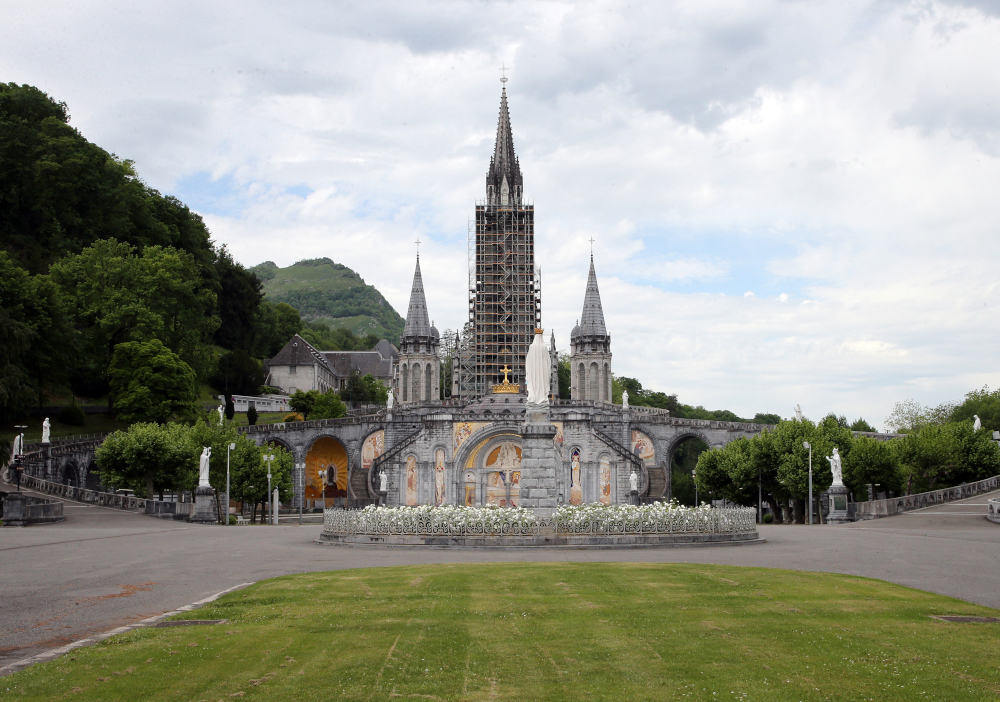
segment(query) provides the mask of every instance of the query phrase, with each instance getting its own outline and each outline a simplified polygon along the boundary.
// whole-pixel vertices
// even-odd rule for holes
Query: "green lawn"
[[[182,616],[189,619],[229,619],[220,626],[137,630],[46,664],[35,666],[0,681],[0,699],[21,700],[387,700],[391,698],[464,700],[995,700],[1000,692],[1000,624],[952,624],[928,618],[932,614],[997,615],[995,610],[874,580],[839,575],[704,565],[559,563],[422,566],[352,570],[291,576],[266,581]]]

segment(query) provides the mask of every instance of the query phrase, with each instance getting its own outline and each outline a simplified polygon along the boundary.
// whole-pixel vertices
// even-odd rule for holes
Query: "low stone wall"
[[[1000,489],[1000,476],[995,476],[984,480],[944,489],[887,499],[853,503],[849,507],[851,517],[856,521],[874,519],[894,515],[943,503],[967,498]]]
[[[60,521],[64,519],[62,501],[30,496],[20,493],[6,493],[2,502],[2,522],[4,526],[23,526]]]
[[[987,519],[993,522],[1000,524],[1000,498],[987,500]]]
[[[165,519],[182,520],[187,520],[190,516],[194,506],[194,502],[172,502],[147,500],[145,506],[145,514]]]
[[[187,520],[194,506],[194,502],[173,502],[149,500],[132,496],[89,490],[59,483],[47,481],[31,476],[26,475],[22,477],[21,484],[23,488],[78,502],[128,511],[137,512],[164,519]]]
[[[541,527],[537,534],[526,536],[472,536],[394,535],[356,534],[322,532],[318,543],[361,546],[488,549],[492,550],[554,548],[581,549],[627,549],[749,544],[764,542],[756,531],[751,533],[707,534],[621,534],[601,536],[558,533],[555,528]]]

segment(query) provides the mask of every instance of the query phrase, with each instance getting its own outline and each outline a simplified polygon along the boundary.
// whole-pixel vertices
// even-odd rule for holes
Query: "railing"
[[[987,479],[944,489],[880,500],[853,503],[849,504],[848,513],[851,518],[857,520],[867,520],[890,516],[947,502],[966,498],[1000,489],[1000,475]]]
[[[583,514],[576,517],[560,518],[557,512],[555,523],[558,533],[601,536],[606,535],[678,534],[696,533],[719,534],[756,533],[756,509],[743,507],[731,508],[694,508],[662,507],[655,505],[638,507],[617,506],[618,515],[608,518]]]
[[[418,429],[407,436],[397,443],[390,449],[374,459],[369,469],[367,479],[370,492],[377,495],[379,491],[375,483],[375,477],[382,465],[398,456],[403,450],[415,442],[423,430]]]
[[[124,510],[145,512],[147,500],[133,496],[91,490],[60,483],[51,482],[29,475],[23,475],[21,479],[22,487],[66,499],[84,503]]]

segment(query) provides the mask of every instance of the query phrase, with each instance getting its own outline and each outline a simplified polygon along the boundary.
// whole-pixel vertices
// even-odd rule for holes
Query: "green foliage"
[[[863,418],[857,418],[850,426],[851,431],[865,432],[878,433],[877,429],[871,425]]]
[[[563,353],[559,355],[558,368],[558,399],[567,400],[571,399],[571,381],[572,376],[570,363],[568,354]],[[614,390],[614,378],[612,382]]]
[[[975,415],[979,415],[982,425],[982,429],[989,432],[1000,431],[1000,389],[991,392],[987,385],[981,389],[969,392],[965,397],[964,401],[956,406],[950,416],[951,421],[957,422],[972,421]]]
[[[259,346],[258,337],[260,330],[258,319],[259,308],[263,299],[262,283],[254,274],[235,261],[224,247],[219,253],[215,268],[218,281],[217,292],[217,305],[220,324],[214,335],[214,342],[223,348],[239,351],[248,356]]]
[[[241,349],[235,349],[224,354],[220,357],[215,375],[211,379],[212,387],[220,393],[225,393],[243,395],[256,395],[266,378],[261,362],[251,356],[245,351]]]
[[[779,415],[772,413],[757,413],[751,421],[754,423],[769,425],[776,425],[782,421],[782,419]]]
[[[247,410],[246,414],[247,420],[247,424],[250,426],[256,425],[258,418],[258,413],[256,409],[255,403],[251,402]]]
[[[864,500],[870,486],[873,497],[879,492],[899,492],[902,487],[898,458],[889,443],[876,440],[870,437],[859,437],[854,439],[849,456],[843,460],[843,477],[845,485],[852,491],[858,500]]]
[[[381,380],[375,378],[370,374],[361,377],[358,373],[352,373],[345,387],[339,391],[340,399],[346,402],[365,404],[385,404],[388,396],[388,390]]]
[[[318,394],[309,414],[309,418],[317,420],[322,419],[332,419],[346,416],[347,412],[347,408],[338,393],[331,388],[324,393]]]
[[[236,453],[240,454],[237,461],[235,455],[231,478],[231,496],[233,500],[254,504],[267,501],[268,479],[268,467],[262,456],[269,454],[274,456],[271,466],[271,489],[278,488],[280,501],[287,502],[292,498],[292,470],[294,462],[292,454],[279,445],[267,445],[258,447],[249,441],[247,446],[238,445]]]
[[[235,414],[235,408],[231,394],[225,394],[224,397],[224,415],[226,419],[232,421]]]
[[[118,344],[127,341],[147,341],[154,338],[161,340],[204,379],[214,366],[214,357],[206,342],[220,322],[212,313],[216,296],[205,285],[198,274],[194,258],[186,252],[168,247],[148,246],[140,252],[128,244],[111,239],[98,241],[78,254],[62,260],[52,266],[51,273],[71,305],[71,312],[78,328],[83,329],[83,346],[98,358],[110,358]]]
[[[354,334],[369,330],[377,339],[386,338],[396,342],[402,333],[404,320],[375,288],[367,285],[359,275],[346,266],[335,263],[328,258],[301,261],[286,268],[278,268],[269,262],[251,269],[255,274],[268,276],[264,283],[264,289],[268,300],[275,303],[284,302],[297,309],[304,319],[315,321],[329,320],[332,327],[345,327],[347,318],[355,318]],[[353,350],[344,346],[320,350]]]
[[[333,329],[324,322],[306,322],[302,327],[300,334],[303,338],[319,350],[326,351],[342,350],[346,351],[357,350],[370,350],[383,338],[374,334],[369,334],[364,337],[358,337],[348,328],[340,327]],[[287,343],[287,337],[283,343]]]
[[[188,426],[176,424],[164,425],[152,423],[135,423],[128,430],[112,432],[96,450],[96,461],[100,471],[102,484],[116,490],[126,488],[131,489],[140,495],[152,500],[157,490],[193,488],[197,481],[199,449],[190,442]]]
[[[125,421],[164,423],[171,417],[192,418],[197,414],[196,400],[198,395],[195,375],[192,369],[158,339],[145,342],[127,342],[116,345],[109,372],[111,389],[117,401],[118,416]]]
[[[895,454],[901,465],[901,472],[906,481],[907,493],[921,492],[933,489],[940,478],[945,478],[959,460],[959,447],[952,432],[943,425],[937,424],[920,424],[904,437],[892,442]]]
[[[273,394],[277,394],[279,395],[284,394],[282,390],[273,386],[263,385],[259,389],[257,394],[264,395]]]
[[[912,398],[895,404],[893,409],[886,421],[886,425],[890,430],[900,433],[909,433],[929,424],[942,425],[949,421],[956,407],[954,403],[945,402],[935,408],[923,406]]]
[[[61,423],[74,426],[84,426],[86,418],[84,413],[75,402],[73,402],[64,408],[59,414],[57,418]]]
[[[319,398],[320,394],[317,390],[310,390],[308,391],[298,390],[291,395],[288,403],[291,409],[300,414],[304,419],[308,418]]]

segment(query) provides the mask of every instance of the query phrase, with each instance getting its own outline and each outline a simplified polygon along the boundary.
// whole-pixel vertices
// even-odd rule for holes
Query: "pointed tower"
[[[549,350],[551,362],[551,374],[550,385],[551,391],[550,398],[550,404],[554,404],[559,398],[559,380],[558,371],[559,365],[558,352],[556,348],[556,343],[553,329],[551,336],[550,346]]]
[[[526,205],[523,199],[523,179],[514,149],[504,78],[495,146],[486,177],[486,199],[476,203],[475,236],[474,271],[470,271],[470,320],[474,337],[474,369],[469,387],[471,396],[482,396],[506,377],[525,392],[524,361],[528,348],[541,321],[540,292],[534,261],[534,213],[532,205]]]
[[[440,367],[438,353],[440,337],[437,329],[430,323],[423,286],[418,253],[407,315],[400,347],[395,394],[400,403],[426,402],[437,402],[440,397]]]
[[[606,328],[592,253],[590,267],[582,314],[580,320],[571,333],[571,357],[572,399],[611,402],[612,388],[610,337]]]

